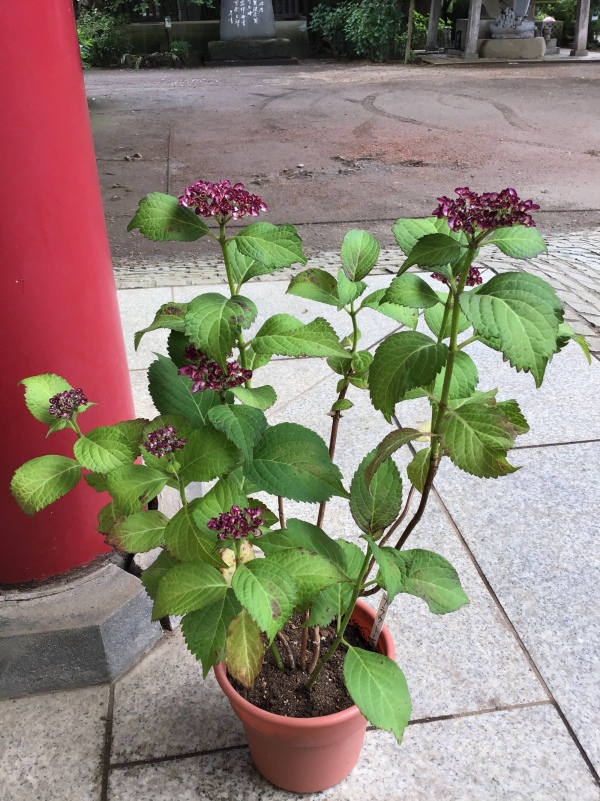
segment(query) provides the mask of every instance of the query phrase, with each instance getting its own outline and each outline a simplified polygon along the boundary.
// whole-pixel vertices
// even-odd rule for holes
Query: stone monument
[[[499,6],[501,10],[493,21],[489,23],[490,39],[483,40],[479,47],[479,56],[483,58],[504,60],[531,59],[542,58],[546,51],[546,43],[543,37],[536,35],[537,31],[534,21],[526,19],[530,0],[513,0],[512,7],[508,7],[500,0]],[[493,4],[488,2],[486,8]]]
[[[290,57],[290,39],[277,38],[272,0],[221,0],[220,33],[220,41],[210,42],[208,46],[211,61],[218,64],[228,63],[237,65],[244,64],[277,64],[296,63],[297,60]]]

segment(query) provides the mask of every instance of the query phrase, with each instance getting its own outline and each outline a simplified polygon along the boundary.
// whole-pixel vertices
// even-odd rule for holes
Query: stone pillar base
[[[241,65],[246,64],[297,64],[297,59],[291,57],[290,39],[280,38],[265,39],[255,38],[247,39],[237,39],[213,41],[208,43],[208,47],[211,63],[215,61],[216,65],[231,64]]]
[[[152,602],[136,577],[111,564],[68,584],[42,587],[34,591],[9,591],[0,597],[0,697],[6,698],[35,693],[71,689],[111,682],[117,678],[161,637],[160,623],[151,622]]]
[[[536,38],[516,39],[489,39],[482,41],[478,51],[481,58],[501,60],[525,60],[542,58],[545,54],[546,50],[546,44],[543,37]]]
[[[587,49],[582,49],[580,50],[574,49],[570,51],[570,56],[577,57],[586,57],[590,54],[589,53]]]

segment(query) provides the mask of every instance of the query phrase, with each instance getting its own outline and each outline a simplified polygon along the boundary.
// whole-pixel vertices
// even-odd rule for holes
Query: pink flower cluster
[[[216,518],[210,519],[206,524],[209,529],[216,531],[219,539],[224,540],[232,538],[238,540],[251,535],[255,537],[262,536],[259,527],[265,523],[261,516],[262,512],[261,508],[245,508],[242,510],[239,506],[233,505],[228,513],[222,513]]]
[[[466,280],[466,286],[473,286],[482,284],[482,278],[479,270],[477,267],[471,266]],[[445,276],[434,272],[430,275],[434,278],[438,280],[447,285],[448,285],[448,281]],[[459,279],[457,278],[457,284]]]
[[[240,385],[252,378],[252,370],[242,369],[237,360],[228,361],[225,372],[216,361],[212,360],[204,353],[198,350],[191,345],[186,348],[185,358],[194,364],[184,366],[178,370],[178,374],[186,376],[194,382],[191,388],[191,393],[210,389],[216,391],[223,391]]]
[[[438,198],[439,206],[432,212],[435,217],[447,219],[449,227],[455,231],[463,230],[467,233],[521,225],[530,227],[536,225],[529,212],[541,208],[531,200],[522,201],[513,188],[507,188],[497,193],[488,193],[478,194],[472,191],[467,187],[454,189],[459,199],[452,199],[445,196]]]
[[[241,183],[237,183],[232,186],[229,180],[223,180],[217,183],[198,181],[185,189],[183,195],[179,197],[179,204],[185,207],[194,209],[195,213],[204,217],[231,218],[236,220],[246,216],[258,216],[263,212],[268,212],[267,207],[260,196],[250,194]]]
[[[182,449],[187,442],[187,439],[182,439],[177,436],[177,430],[172,426],[168,426],[151,432],[147,436],[147,442],[143,443],[146,450],[155,456],[161,458],[168,454],[170,454]]]
[[[54,396],[49,399],[49,413],[54,417],[68,420],[72,419],[73,414],[77,412],[79,407],[88,403],[88,400],[83,393],[82,389],[78,388],[65,391]]]

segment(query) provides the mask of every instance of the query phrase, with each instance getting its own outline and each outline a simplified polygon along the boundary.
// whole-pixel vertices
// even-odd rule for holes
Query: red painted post
[[[7,489],[13,472],[23,462],[48,452],[72,456],[73,431],[61,431],[45,439],[45,426],[31,417],[23,402],[24,388],[17,383],[24,377],[47,372],[59,374],[98,405],[78,418],[83,430],[133,417],[132,399],[80,61],[72,0],[30,0],[19,5],[18,24],[13,25],[0,50],[0,165],[0,318],[3,332],[0,371],[2,422],[0,473],[1,520],[0,535],[0,582],[9,584],[52,577],[88,563],[109,549],[95,529],[97,512],[109,499],[106,494],[98,495],[82,481],[74,491],[30,519],[21,511]]]

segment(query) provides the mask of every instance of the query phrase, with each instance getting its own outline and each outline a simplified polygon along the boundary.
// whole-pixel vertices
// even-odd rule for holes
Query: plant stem
[[[457,350],[459,351],[466,347],[470,344],[480,339],[479,335],[473,335],[458,345],[457,346]]]
[[[274,658],[275,662],[277,666],[280,670],[284,670],[285,668],[283,661],[275,644],[275,641],[272,641],[270,645],[270,649]]]
[[[225,266],[228,284],[231,298],[237,294],[232,268],[227,248],[227,239],[225,233],[225,222],[219,222],[220,234],[218,239],[221,249]],[[239,353],[239,362],[243,370],[247,369],[246,346],[241,329],[236,339]],[[248,389],[251,385],[249,379],[244,383]]]
[[[75,432],[76,433],[78,438],[81,438],[85,435],[83,435],[79,426],[75,419],[71,419],[69,422],[71,427]]]
[[[178,487],[183,506],[186,506],[188,503],[185,492],[185,486],[183,482],[178,477],[177,479],[178,483]]]
[[[320,627],[316,625],[313,631],[313,644],[314,648],[313,653],[310,664],[308,668],[308,672],[311,676],[316,667],[320,654]]]
[[[367,570],[370,562],[371,556],[370,548],[367,548],[363,564],[359,573],[350,603],[343,617],[342,623],[338,630],[336,637],[315,669],[305,687],[310,690],[318,678],[324,666],[331,658],[337,650],[342,641],[344,633],[352,615]]]
[[[306,668],[307,653],[308,635],[308,627],[304,626],[302,629],[301,637],[300,652],[299,660],[300,664],[300,668],[303,672]],[[305,623],[308,620],[310,612],[308,610],[305,614],[304,619]]]
[[[283,497],[278,495],[278,509],[280,528],[283,529],[285,528],[285,519],[283,501]]]
[[[288,637],[281,631],[277,632],[277,637],[280,641],[285,649],[290,665],[291,670],[296,670],[296,665],[293,652]]]

